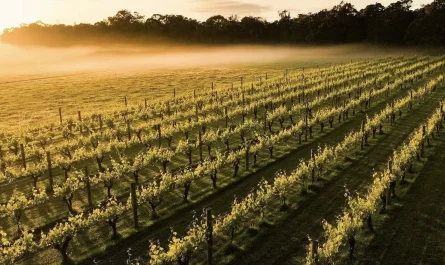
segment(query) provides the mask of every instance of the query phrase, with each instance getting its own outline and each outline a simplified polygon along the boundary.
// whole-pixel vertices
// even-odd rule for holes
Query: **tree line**
[[[342,2],[329,10],[325,9],[315,13],[299,14],[294,18],[287,10],[279,11],[279,19],[269,22],[260,17],[248,16],[241,18],[235,15],[228,17],[219,15],[213,16],[202,22],[180,15],[167,15],[155,14],[148,18],[138,13],[125,10],[118,11],[115,15],[94,24],[83,23],[74,25],[57,24],[53,25],[38,22],[4,30],[0,38],[2,42],[14,44],[57,45],[67,45],[97,43],[103,41],[118,43],[127,41],[150,43],[170,41],[176,43],[188,44],[192,43],[215,44],[249,43],[268,44],[336,44],[366,42],[375,44],[396,45],[433,45],[437,46],[445,44],[445,0],[436,0],[417,9],[412,11],[412,0],[401,0],[387,6],[377,3],[369,5],[359,11],[350,3]]]

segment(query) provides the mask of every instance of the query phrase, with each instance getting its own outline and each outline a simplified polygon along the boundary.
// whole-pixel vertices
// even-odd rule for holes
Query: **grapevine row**
[[[33,247],[29,249],[37,248],[38,249],[50,245],[65,246],[67,241],[69,242],[76,233],[88,227],[91,227],[95,220],[107,220],[111,226],[119,215],[120,211],[112,208],[114,207],[106,207],[103,209],[96,209],[95,211],[99,213],[100,211],[100,218],[96,215],[90,215],[84,218],[80,218],[77,216],[71,217],[69,221],[61,224],[52,229],[46,234],[42,235],[42,238],[39,243],[33,243]],[[287,177],[283,174],[279,174],[273,186],[267,186],[267,183],[260,184],[261,188],[254,193],[250,194],[247,198],[251,198],[255,202],[267,202],[268,195],[278,194],[283,199],[283,193],[276,191],[291,185],[285,183],[287,181],[295,179],[294,174]],[[173,248],[169,248],[170,250],[174,249],[181,252],[175,253],[172,257],[168,252],[168,256],[176,260],[183,258],[181,255],[190,252],[182,252],[185,247],[194,247],[202,241],[203,237],[200,236],[205,234],[205,225],[199,224],[200,229],[196,228],[199,226],[193,226],[186,238],[180,239],[175,236],[171,240],[180,246]],[[301,162],[310,166],[315,157],[316,164],[312,168],[316,165],[325,163],[330,160],[323,158],[327,154],[332,154],[333,150],[337,150],[336,152],[341,153],[349,148],[350,145],[357,143],[357,139],[363,136],[363,134],[359,133],[357,138],[356,134],[352,134],[346,138],[344,142],[340,144],[335,148],[327,147],[318,155],[312,156],[312,160],[307,163]],[[245,216],[245,214],[230,215],[223,218],[214,225],[215,231],[227,231],[232,229],[234,222],[239,222],[241,216]],[[430,82],[425,89],[415,92],[413,98],[423,95],[431,90],[436,85]],[[252,203],[243,202],[239,203],[235,203],[232,212],[235,210],[241,211]],[[157,258],[163,257],[160,253],[155,251],[161,250],[153,244],[152,249],[152,260],[155,256]],[[261,198],[266,198],[266,200],[262,200],[257,193],[265,187]],[[123,209],[130,206],[124,206],[115,202],[117,208]],[[138,194],[138,197],[144,197],[142,189]],[[260,203],[252,206],[259,207],[264,204]],[[9,250],[5,253],[14,253],[8,249]],[[303,173],[303,169],[298,168],[297,171],[301,170]],[[126,205],[131,205],[128,201]],[[15,243],[10,245],[12,246],[16,245]],[[156,264],[153,260],[152,264]],[[141,202],[144,200],[140,198]]]
[[[309,180],[316,181],[316,179],[322,176],[324,169],[335,164],[340,159],[357,148],[357,142],[363,142],[366,134],[371,133],[363,125],[361,131],[350,133],[342,142],[335,146],[327,146],[319,150],[317,154],[313,154],[308,161],[300,161],[300,165],[292,174],[286,174],[282,172],[278,172],[272,184],[270,184],[265,181],[259,184],[257,190],[246,196],[243,200],[239,201],[235,200],[233,204],[230,212],[217,218],[212,225],[213,237],[219,237],[223,238],[227,235],[230,239],[237,230],[252,222],[251,218],[258,213],[263,216],[271,201],[275,197],[279,197],[285,206],[286,199],[295,186],[300,186],[303,191],[306,191]],[[150,257],[149,264],[153,265],[164,264],[172,264],[177,261],[189,261],[192,255],[205,246],[206,238],[206,234],[208,230],[207,222],[197,220],[193,222],[191,227],[185,236],[181,238],[175,233],[172,234],[169,244],[166,248],[161,247],[158,243],[152,242],[150,250]],[[440,75],[437,79],[432,81],[424,88],[418,90],[412,98],[410,94],[404,99],[398,101],[398,108],[406,107],[409,108],[409,103],[413,103],[416,98],[421,98],[431,91],[434,90],[439,82],[443,82],[444,76]],[[377,115],[368,122],[378,124],[382,123],[387,119],[391,119],[391,115]],[[394,107],[388,106],[380,113],[392,113]],[[430,125],[436,123],[429,121],[430,126],[428,132],[436,127]],[[440,120],[441,116],[436,113],[435,118]],[[393,163],[395,168],[399,165],[404,165],[399,163]],[[333,240],[336,240],[336,234],[333,234]],[[343,231],[343,224],[342,224],[339,231]],[[363,219],[356,218],[362,222]]]
[[[53,167],[66,168],[71,164],[80,160],[95,158],[100,161],[104,153],[108,152],[124,144],[118,140],[111,140],[108,144],[100,142],[104,139],[111,139],[113,136],[102,133],[93,133],[85,140],[80,140],[78,145],[83,146],[92,146],[90,152],[84,147],[73,153],[69,151],[75,147],[68,145],[64,145],[59,149],[66,157],[56,158]],[[192,122],[187,122],[180,124],[171,125],[164,128],[158,128],[159,133],[150,133],[144,136],[141,135],[142,127],[137,128],[137,139],[133,138],[130,142],[125,143],[126,148],[139,144],[143,144],[148,145],[163,134],[169,141],[169,145],[174,134],[182,130],[186,135],[186,140],[189,132],[197,125],[201,125],[203,132],[207,123],[214,122],[221,119],[221,115],[208,116],[205,120],[198,121],[198,123]],[[45,162],[45,153],[37,153],[36,156],[41,163],[35,163],[37,165],[28,167],[24,172],[15,172],[11,170],[3,169],[4,174],[3,175],[4,180],[18,178],[22,175],[41,175],[46,171]],[[285,108],[281,107],[271,113],[267,113],[269,125],[273,123],[273,114],[277,115],[284,114]],[[344,89],[339,93],[330,93],[322,99],[327,99],[335,95],[349,92],[353,90],[352,86],[349,90]],[[301,104],[297,104],[290,110],[296,113],[307,107]],[[273,103],[283,102],[289,98],[294,98],[292,93],[286,97],[278,97]],[[252,107],[251,105],[250,110],[262,105],[267,106],[267,102],[258,102]],[[238,110],[234,110],[237,114],[242,113],[247,113],[246,108]],[[371,78],[364,85],[372,84]],[[319,98],[315,100],[317,103],[323,101]],[[145,128],[150,128],[152,125],[144,125]],[[289,112],[289,117],[294,114]],[[389,75],[382,75],[386,77]]]
[[[231,164],[235,164],[235,176],[241,159],[245,156],[249,156],[249,152],[251,149],[254,156],[254,166],[256,162],[256,157],[260,150],[266,148],[271,152],[274,145],[288,138],[297,132],[308,126],[310,128],[317,123],[322,123],[325,118],[335,116],[331,113],[339,114],[343,113],[352,107],[349,104],[343,108],[321,111],[322,115],[315,115],[314,119],[310,121],[308,125],[301,121],[283,133],[273,136],[258,136],[255,144],[250,145],[246,142],[243,149],[230,152],[225,156],[218,152],[215,160],[207,160],[200,164],[194,169],[186,169],[180,172],[175,175],[177,181],[185,188],[184,193],[184,200],[187,201],[188,191],[192,182],[206,175],[209,175],[216,189],[217,171],[224,166]],[[108,196],[111,196],[110,191],[113,183],[123,176],[129,173],[135,177],[135,182],[138,183],[138,172],[144,167],[156,161],[160,161],[164,167],[164,175],[161,175],[161,179],[166,179],[171,180],[170,172],[167,175],[165,166],[174,154],[174,152],[165,148],[143,151],[132,161],[126,158],[122,159],[119,163],[113,161],[113,170],[103,171],[91,180],[91,184],[104,184],[108,191]],[[83,173],[75,171],[69,177],[66,173],[66,180],[62,185],[56,187],[54,196],[58,197],[63,196],[64,200],[67,204],[71,213],[72,211],[71,202],[75,191],[84,187],[83,177]],[[187,141],[180,141],[175,152],[188,154],[191,160],[191,155],[192,149],[199,145],[202,149],[202,142],[194,143]],[[259,124],[253,121],[237,126],[242,130],[259,128]],[[32,195],[28,204],[23,204],[19,207],[25,208],[44,202],[41,197],[36,201]],[[25,196],[21,193],[16,193],[9,200],[15,202],[17,196]],[[154,186],[150,185],[150,193],[145,192],[143,198],[149,196],[153,191]],[[362,102],[368,97],[364,94],[363,97],[357,102]],[[157,204],[152,203],[153,212],[155,213]],[[231,132],[226,130],[222,137],[226,137]],[[206,143],[210,147],[212,143]],[[233,132],[239,131],[236,128]],[[48,195],[45,199],[49,200]],[[316,99],[314,103],[318,103]]]
[[[126,111],[123,116],[124,120],[122,129],[117,122],[109,118],[105,118],[104,120],[108,127],[104,133],[102,126],[94,123],[92,119],[90,122],[84,121],[80,124],[76,125],[82,127],[89,135],[85,137],[81,137],[77,140],[78,144],[75,143],[62,145],[60,149],[74,148],[84,142],[88,142],[88,138],[95,132],[95,141],[117,138],[120,142],[124,136],[128,134],[129,140],[133,131],[140,137],[142,131],[148,129],[164,124],[168,124],[171,126],[179,120],[187,120],[197,115],[198,107],[202,113],[203,113],[207,106],[203,106],[201,102],[200,104],[195,103],[195,112],[192,108],[188,108],[187,111],[180,111],[181,115],[176,114],[161,118],[161,117],[149,121],[149,117],[153,116],[153,113],[149,115],[146,109],[141,109],[141,112],[130,116]],[[28,136],[24,139],[26,143],[24,152],[33,154],[40,152],[33,146],[36,144],[30,144],[34,136],[38,141],[37,145],[40,145],[45,152],[48,144],[53,141],[53,133],[48,133],[47,131],[46,135]],[[5,156],[1,159],[8,163],[21,159],[20,158],[19,151],[19,141],[15,138],[11,138],[9,142],[5,145],[12,151],[10,157]],[[276,94],[275,90],[267,89],[268,93],[255,93],[252,99],[243,100],[243,104],[246,101],[259,102],[263,103],[261,99],[265,97],[271,98],[275,98]],[[225,112],[225,115],[231,118],[237,115],[245,113],[254,109],[254,111],[258,108],[258,104],[252,106],[239,108]],[[217,109],[222,110],[234,104],[239,105],[239,99],[236,99],[223,103],[216,100],[210,106],[213,111]],[[63,129],[62,134],[62,139],[69,139],[73,136],[72,129],[68,129],[77,126],[73,124]],[[202,120],[195,123],[200,124],[204,126],[209,122],[221,119],[222,115],[214,115],[212,120],[206,117]],[[135,129],[133,130],[130,128],[131,124],[128,124],[133,120],[137,120],[139,119],[145,121],[142,126],[134,125]],[[325,83],[325,85],[331,88],[334,86],[341,85],[341,83]],[[278,88],[278,92],[281,96],[288,91]],[[374,69],[382,69],[383,65],[380,65]],[[290,95],[292,100],[296,95]],[[324,87],[317,87],[318,91]],[[348,79],[353,81],[353,76]],[[354,79],[359,78],[358,74]],[[271,102],[276,104],[279,101]],[[313,91],[309,90],[309,94]],[[288,95],[286,99],[290,99]],[[102,119],[99,123],[103,123]],[[96,133],[100,130],[100,134]],[[298,94],[300,97],[301,91]],[[99,137],[104,135],[104,137]]]
[[[362,229],[364,222],[371,229],[373,229],[371,215],[376,212],[380,200],[383,200],[383,212],[384,210],[398,179],[404,180],[404,176],[411,166],[415,158],[419,159],[423,154],[425,143],[429,143],[430,136],[434,138],[434,132],[439,130],[444,116],[443,109],[443,103],[441,100],[440,105],[426,122],[414,131],[408,142],[404,144],[399,150],[395,150],[393,155],[388,162],[388,167],[381,171],[374,174],[372,184],[368,188],[365,194],[354,197],[348,194],[348,205],[337,219],[336,224],[332,225],[325,221],[323,222],[325,240],[320,246],[316,246],[311,243],[306,260],[306,264],[333,264],[335,257],[340,251],[341,247],[346,244],[350,244],[350,254],[351,257],[354,249],[355,235]]]

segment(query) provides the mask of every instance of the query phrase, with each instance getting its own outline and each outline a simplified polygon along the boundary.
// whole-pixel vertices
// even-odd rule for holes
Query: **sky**
[[[4,28],[15,27],[23,23],[29,23],[40,21],[50,24],[59,23],[69,24],[80,23],[93,23],[113,15],[119,10],[124,9],[137,12],[148,17],[155,13],[164,14],[178,14],[197,19],[202,21],[213,15],[220,14],[226,16],[235,14],[241,16],[249,15],[263,17],[269,21],[277,19],[279,10],[287,10],[291,12],[291,16],[295,16],[301,13],[315,12],[325,8],[331,8],[342,0],[235,0],[0,0],[0,33]],[[358,10],[378,0],[351,0],[345,2],[351,2]],[[417,8],[424,4],[431,2],[433,0],[413,0],[413,7]],[[381,0],[380,3],[386,5],[396,0]]]

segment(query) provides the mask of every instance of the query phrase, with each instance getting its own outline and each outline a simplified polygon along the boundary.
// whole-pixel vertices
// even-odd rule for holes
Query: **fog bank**
[[[329,46],[323,47],[267,46],[223,46],[219,47],[193,46],[161,46],[139,47],[124,46],[107,48],[98,47],[47,48],[27,46],[13,46],[0,43],[0,64],[2,81],[12,81],[16,78],[44,74],[55,75],[102,71],[142,71],[157,68],[180,68],[213,66],[233,64],[268,63],[285,60],[294,61],[313,61],[314,63],[347,56],[352,59],[369,57],[419,53],[413,49],[379,48],[370,46],[356,45]]]

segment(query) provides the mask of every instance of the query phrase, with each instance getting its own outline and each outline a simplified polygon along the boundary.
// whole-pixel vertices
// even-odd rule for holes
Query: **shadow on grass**
[[[224,252],[225,255],[230,255],[236,252],[241,251],[242,251],[242,249],[231,243],[232,244],[229,244],[225,247]]]

